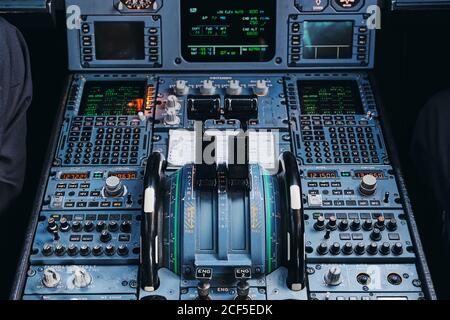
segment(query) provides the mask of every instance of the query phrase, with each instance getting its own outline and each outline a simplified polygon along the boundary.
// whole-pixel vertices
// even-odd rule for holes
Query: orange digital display
[[[358,170],[360,171],[355,171],[354,175],[358,178],[362,178],[366,175],[371,175],[375,177],[380,179],[385,178],[383,171],[373,170],[374,171],[366,170]]]
[[[88,172],[63,172],[65,173],[61,173],[59,178],[62,180],[85,180],[89,179],[90,173]]]
[[[338,178],[337,177],[337,172],[335,171],[308,171],[307,176],[308,178],[317,179]]]
[[[120,178],[118,179],[126,180],[137,179],[137,172],[135,171],[124,171],[122,172],[111,172],[110,171],[109,176],[114,176]]]

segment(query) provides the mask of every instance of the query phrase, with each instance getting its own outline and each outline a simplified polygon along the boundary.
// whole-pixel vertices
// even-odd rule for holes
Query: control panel
[[[92,1],[66,0],[68,22],[69,62],[71,73],[56,128],[42,187],[39,191],[32,227],[35,235],[28,241],[14,293],[15,299],[44,300],[384,300],[428,299],[433,297],[424,257],[402,179],[392,159],[376,89],[368,71],[374,60],[375,29],[369,24],[372,1],[322,1],[228,0],[205,4],[199,0]]]

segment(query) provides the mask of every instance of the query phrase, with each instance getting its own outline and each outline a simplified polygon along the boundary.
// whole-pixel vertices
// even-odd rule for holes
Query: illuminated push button
[[[118,177],[114,176],[111,176],[106,179],[105,184],[104,191],[105,195],[111,197],[115,197],[122,196],[124,192],[124,187],[121,181]]]
[[[359,190],[362,195],[369,196],[374,194],[376,190],[377,186],[377,179],[372,175],[366,175],[362,177],[361,183],[359,189]]]
[[[269,90],[266,80],[258,80],[254,89],[254,93],[259,96],[265,96],[268,94]]]
[[[239,80],[232,80],[229,82],[229,86],[226,90],[227,94],[230,95],[240,95],[242,91],[242,88],[240,84]]]
[[[59,274],[55,269],[51,268],[48,268],[44,270],[42,282],[45,287],[49,288],[53,288],[57,287],[61,280],[61,278]]]
[[[200,87],[200,91],[202,95],[212,95],[215,93],[215,89],[216,89],[214,85],[213,81],[209,80],[205,80],[203,81],[202,82],[202,86]]]
[[[189,92],[189,86],[187,86],[187,81],[183,80],[177,80],[176,83],[174,90],[175,94],[178,96],[183,96],[188,94]]]

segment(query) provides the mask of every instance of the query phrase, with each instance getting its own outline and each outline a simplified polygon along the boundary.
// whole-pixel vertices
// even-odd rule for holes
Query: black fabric
[[[22,189],[26,166],[26,139],[27,125],[26,114],[32,98],[32,86],[30,66],[28,49],[22,35],[18,30],[0,17],[0,216],[5,213],[6,209],[10,206],[12,202],[19,194]]]
[[[450,89],[439,93],[432,97],[421,111],[418,118],[412,141],[411,156],[418,174],[421,178],[426,186],[430,188],[437,203],[437,207],[441,210],[450,213]]]

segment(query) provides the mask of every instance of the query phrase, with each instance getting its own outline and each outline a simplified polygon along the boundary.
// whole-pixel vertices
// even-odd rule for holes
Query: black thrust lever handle
[[[305,274],[306,270],[305,261],[305,247],[304,232],[302,196],[300,177],[295,156],[290,152],[284,152],[280,157],[280,163],[286,190],[288,201],[286,211],[288,215],[286,218],[286,229],[290,236],[288,240],[290,244],[287,246],[288,254],[287,262],[288,270],[287,285],[291,290],[298,291],[303,290],[305,283]]]
[[[159,152],[155,152],[148,158],[147,163],[144,180],[144,197],[142,213],[141,230],[141,285],[143,290],[151,292],[157,289],[159,282],[157,273],[158,269],[157,245],[156,241],[157,233],[157,227],[160,211],[159,195],[162,187],[161,183],[163,176],[163,172],[165,168],[165,160],[163,155]]]

